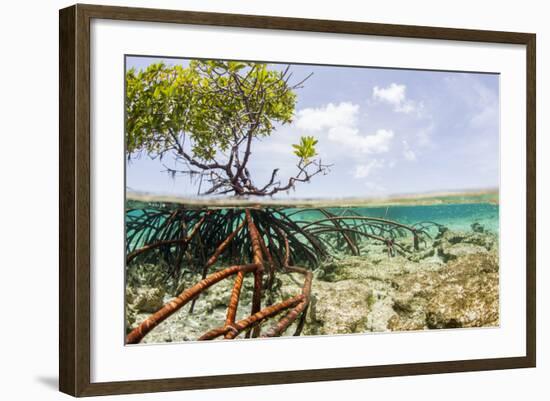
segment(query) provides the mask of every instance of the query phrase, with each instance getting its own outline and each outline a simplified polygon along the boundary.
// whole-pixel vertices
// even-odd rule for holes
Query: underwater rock
[[[345,288],[345,301],[328,290],[314,291],[316,299],[314,311],[303,332],[321,333],[328,332],[344,333],[361,327],[366,331],[388,331],[421,330],[430,328],[491,326],[498,323],[498,249],[495,234],[485,233],[443,231],[438,241],[424,249],[407,257],[383,258],[374,264],[371,259],[349,256],[322,266],[321,271],[316,273],[318,282],[326,282],[331,289],[337,284],[349,286],[345,280],[353,280],[353,288]],[[366,321],[361,315],[367,308],[357,307],[357,314],[347,310],[348,305],[361,305],[366,290],[369,295],[368,312]]]
[[[476,245],[484,247],[487,250],[491,250],[495,245],[497,240],[495,236],[491,234],[487,233],[483,234],[484,233],[473,233],[464,239],[464,243]]]
[[[448,267],[454,272],[435,289],[427,305],[427,323],[430,328],[476,327],[498,326],[499,322],[499,286],[498,265],[490,255],[470,255],[456,261]]]
[[[317,269],[314,272],[315,279],[328,282],[336,282],[345,280],[372,281],[386,281],[390,282],[392,278],[418,269],[419,263],[414,262],[400,256],[390,258],[386,255],[376,258],[371,258],[370,253],[368,257],[354,256],[345,256],[340,259],[324,263]],[[425,262],[424,268],[430,270],[440,261],[430,261]],[[433,253],[433,250],[428,250],[428,253]]]
[[[363,244],[360,257],[341,254],[339,258],[321,264],[314,272],[310,305],[302,335],[340,334],[389,331],[422,330],[432,328],[498,326],[498,240],[495,234],[479,231],[457,232],[441,230],[437,240],[422,245],[420,251],[388,258],[385,246],[373,243]],[[144,338],[142,343],[195,340],[210,329],[223,325],[234,279],[227,279],[216,284],[200,295],[191,315],[188,304],[175,313]],[[159,269],[148,268],[134,275],[136,287],[129,286],[127,293],[128,304],[126,318],[128,327],[139,323],[162,305],[160,293],[151,293],[141,279],[147,277],[156,279]],[[279,271],[275,277],[272,289],[264,291],[262,306],[274,304],[300,293],[304,277],[297,273],[286,273]],[[244,279],[236,319],[246,318],[250,313],[253,288],[253,274],[247,274]],[[188,274],[180,279],[178,293],[200,281],[200,274]],[[283,334],[288,336],[294,333],[296,322]],[[275,319],[264,323],[264,329],[276,323]],[[168,300],[168,295],[164,295],[164,301]]]
[[[398,290],[394,299],[394,309],[397,315],[390,319],[389,326],[391,330],[419,330],[425,328],[485,327],[498,325],[499,297],[498,268],[498,256],[496,252],[485,252],[462,256],[452,261],[438,272],[422,272],[397,279],[396,283]]]
[[[368,299],[371,308],[370,312],[367,316],[367,319],[365,327],[366,331],[379,332],[389,331],[388,322],[395,314],[393,307],[393,300],[386,289],[379,291],[373,291]]]
[[[437,254],[442,258],[444,262],[472,254],[483,253],[492,249],[496,246],[497,240],[496,235],[487,232],[483,233],[479,232],[467,232],[446,231],[433,243],[433,247],[437,249]]]
[[[355,333],[367,331],[367,321],[372,303],[371,294],[365,293],[365,289],[363,285],[353,280],[346,280],[333,283],[318,281],[313,283],[312,292],[312,298],[309,311],[303,331],[304,335],[343,334]]]
[[[475,222],[470,225],[472,226],[470,226],[473,232],[482,233],[486,232],[485,227],[479,223],[477,222]]]
[[[485,252],[486,250],[482,247],[478,245],[469,244],[465,243],[461,243],[448,247],[443,247],[439,248],[438,253],[443,259],[445,261],[453,260],[465,256]]]
[[[365,270],[361,267],[364,267],[365,259],[358,257],[349,256],[344,259],[331,261],[321,264],[318,269],[315,270],[314,274],[317,279],[327,282],[336,282],[345,280],[356,279],[365,277]]]
[[[388,321],[388,328],[393,331],[420,330],[427,328],[426,317],[426,306],[434,288],[445,278],[445,265],[440,265],[440,270],[424,271],[418,271],[399,277],[394,280],[393,309],[395,313]]]
[[[135,288],[127,292],[127,302],[130,308],[135,310],[139,313],[154,313],[164,305],[164,300],[165,292],[162,288],[142,287]]]
[[[463,242],[470,234],[465,232],[457,231],[452,231],[448,230],[444,232],[443,233],[439,238],[441,243],[450,246]]]
[[[409,296],[411,297],[395,295],[393,306],[394,313],[387,322],[388,330],[395,331],[422,330],[428,328],[426,322],[426,314],[425,309],[427,302],[422,296]]]
[[[386,255],[374,264],[369,255],[367,259],[359,257],[348,256],[320,267],[321,272],[315,271],[317,278],[313,281],[312,294],[313,301],[304,330],[304,334],[335,334],[388,331],[392,329],[390,323],[398,313],[394,310],[395,296],[399,290],[396,282],[399,278],[412,276],[417,272],[423,271],[428,272],[438,271],[442,265],[440,260],[430,260],[426,259],[421,263],[413,262],[401,256],[390,258]],[[425,316],[420,326],[425,327]]]
[[[436,253],[435,249],[431,248],[427,248],[429,249],[424,249],[416,252],[412,252],[408,258],[408,260],[415,262],[419,262],[427,258],[433,257]]]
[[[136,321],[136,310],[130,307],[127,307],[125,312],[126,328],[126,332],[128,333],[134,328]]]
[[[156,264],[146,263],[136,263],[134,264],[130,264],[126,271],[126,282],[127,288],[132,288],[134,289],[142,287],[153,288],[162,288],[165,293],[174,293],[174,279],[166,274],[168,267],[163,263]]]

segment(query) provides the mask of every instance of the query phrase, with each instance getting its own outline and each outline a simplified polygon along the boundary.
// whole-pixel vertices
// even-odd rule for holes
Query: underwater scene
[[[170,342],[223,338],[246,338],[255,328],[259,336],[325,335],[413,330],[499,326],[498,194],[457,198],[442,198],[436,203],[423,203],[338,207],[320,205],[316,207],[202,207],[173,203],[128,201],[126,218],[128,267],[127,272],[127,331],[131,331],[164,307],[167,313],[177,307],[176,303],[183,299],[187,303],[142,339],[143,343]],[[256,284],[258,269],[253,267],[254,262],[263,267],[260,286]],[[227,319],[233,319],[235,330],[227,331]],[[260,302],[255,306],[255,294]]]
[[[499,74],[244,61],[214,60],[143,56],[125,56],[125,289],[125,345],[195,341],[317,336],[499,327]]]

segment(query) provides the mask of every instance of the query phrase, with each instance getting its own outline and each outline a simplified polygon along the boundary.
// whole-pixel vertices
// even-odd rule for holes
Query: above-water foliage
[[[290,84],[291,74],[288,67],[282,70],[272,69],[265,63],[191,60],[186,68],[180,65],[152,64],[144,70],[129,69],[126,74],[126,149],[129,160],[144,154],[152,158],[171,156],[181,163],[181,168],[165,167],[172,176],[187,175],[200,181],[199,194],[232,194],[238,196],[266,196],[293,189],[297,182],[307,182],[315,175],[327,172],[329,167],[316,158],[315,145],[318,141],[311,136],[301,137],[293,152],[298,158],[296,162],[296,174],[281,181],[278,177],[279,166],[274,166],[270,179],[262,185],[253,184],[253,171],[249,170],[248,165],[255,141],[273,134],[277,125],[285,125],[292,121],[296,103],[296,92],[309,77]]]

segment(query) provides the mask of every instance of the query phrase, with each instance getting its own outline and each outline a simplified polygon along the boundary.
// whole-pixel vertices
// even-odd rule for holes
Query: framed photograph
[[[274,17],[81,5],[60,10],[60,391],[76,396],[132,393],[534,367],[536,362],[535,267],[535,34]]]

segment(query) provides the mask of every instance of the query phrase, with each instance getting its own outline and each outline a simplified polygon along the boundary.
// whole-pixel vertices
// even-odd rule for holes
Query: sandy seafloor
[[[419,251],[389,258],[384,245],[363,242],[359,256],[339,254],[321,264],[314,272],[311,301],[302,335],[325,335],[395,331],[499,326],[499,286],[498,195],[493,192],[412,197],[408,201],[377,203],[353,204],[353,210],[372,217],[383,217],[407,224],[428,220],[443,224],[447,229],[432,233],[432,239],[422,243]],[[231,278],[218,283],[198,298],[193,314],[189,314],[189,305],[185,306],[157,327],[143,339],[142,343],[176,342],[194,340],[210,329],[223,325],[233,282]],[[127,271],[126,301],[127,330],[133,328],[183,289],[201,280],[199,275],[185,274],[179,283],[160,281],[158,266],[151,264],[134,264]],[[279,273],[272,291],[264,293],[263,304],[274,303],[299,293],[303,278],[297,273]],[[249,275],[244,282],[237,318],[244,318],[250,314],[253,276]],[[284,335],[293,335],[295,327],[291,326]],[[270,327],[276,320],[265,322],[264,328]],[[413,241],[404,237],[404,243]]]

